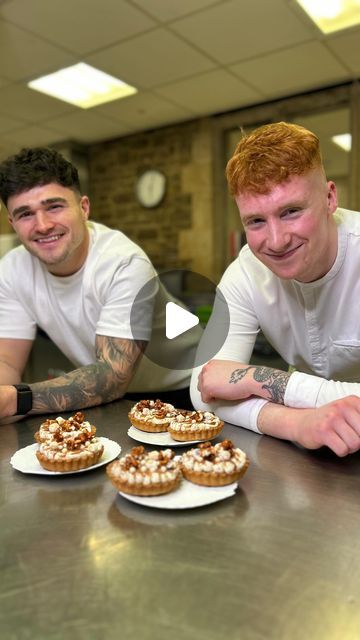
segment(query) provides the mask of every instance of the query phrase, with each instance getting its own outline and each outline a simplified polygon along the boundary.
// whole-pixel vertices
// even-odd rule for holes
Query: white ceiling
[[[0,159],[23,146],[42,145],[73,139],[86,143],[119,137],[147,129],[226,111],[309,90],[348,81],[360,77],[360,27],[327,36],[323,36],[293,0],[0,0]],[[87,110],[80,109],[27,88],[27,81],[81,61],[85,61],[128,82],[139,90],[136,95]]]

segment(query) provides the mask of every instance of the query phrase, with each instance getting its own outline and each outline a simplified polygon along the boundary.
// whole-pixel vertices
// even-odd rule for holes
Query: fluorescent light
[[[296,0],[320,29],[324,33],[329,33],[347,28],[356,25],[360,23],[360,0]]]
[[[84,63],[77,64],[60,70],[47,76],[43,76],[28,83],[30,88],[70,103],[85,109],[114,100],[126,97],[137,92],[135,88],[114,77],[107,74]]]
[[[351,135],[350,133],[346,133],[344,134],[336,135],[331,138],[333,142],[344,150],[344,151],[349,152],[351,151],[352,139]]]

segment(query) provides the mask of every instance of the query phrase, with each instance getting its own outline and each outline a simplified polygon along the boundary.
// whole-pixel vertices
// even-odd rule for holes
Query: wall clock
[[[141,174],[137,180],[135,190],[136,198],[141,205],[146,208],[153,208],[159,205],[163,199],[166,191],[166,177],[162,172],[156,169],[148,169]]]

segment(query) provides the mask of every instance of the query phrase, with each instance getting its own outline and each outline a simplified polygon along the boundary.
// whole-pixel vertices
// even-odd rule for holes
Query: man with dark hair
[[[10,251],[0,262],[0,418],[31,412],[36,413],[59,412],[94,406],[123,397],[127,391],[142,394],[147,398],[161,395],[161,399],[175,402],[182,407],[188,406],[189,369],[170,370],[156,364],[142,355],[150,341],[153,352],[166,348],[174,351],[180,360],[185,352],[192,360],[200,333],[188,332],[164,347],[165,306],[167,301],[174,300],[157,279],[154,269],[145,253],[122,233],[95,222],[89,222],[90,205],[88,197],[81,194],[77,169],[54,149],[35,148],[24,150],[0,164],[0,196],[8,210],[9,220],[22,245]],[[21,379],[38,327],[43,330],[77,368],[55,379],[22,386]],[[131,322],[135,299],[137,305],[135,322]]]
[[[36,186],[49,184],[53,182],[63,186],[70,188],[80,196],[80,183],[77,169],[53,148],[45,148],[38,147],[34,148],[25,148],[16,155],[9,158],[0,165],[1,200],[6,204],[10,196],[29,190]]]
[[[195,407],[212,409],[225,420],[255,431],[298,442],[311,450],[326,445],[341,457],[360,449],[360,324],[356,315],[360,293],[360,214],[338,208],[335,183],[326,179],[317,135],[300,126],[282,122],[263,126],[242,137],[226,168],[229,188],[237,204],[247,240],[238,257],[228,268],[218,285],[230,308],[230,330],[226,341],[216,358],[192,373],[192,399]],[[289,372],[248,364],[259,328],[290,367]],[[212,326],[221,322],[221,316],[212,317],[202,340],[211,340]]]

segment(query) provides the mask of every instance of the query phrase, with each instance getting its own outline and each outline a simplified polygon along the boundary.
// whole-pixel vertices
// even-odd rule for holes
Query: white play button
[[[151,362],[170,371],[187,371],[195,367],[201,366],[213,358],[220,350],[229,334],[230,316],[226,300],[215,284],[202,275],[184,269],[168,271],[155,276],[145,283],[138,292],[132,305],[130,321],[133,340],[143,340],[149,316],[155,306],[153,330],[154,339],[149,340],[144,356]],[[191,313],[187,307],[183,308],[182,298],[168,298],[167,287],[173,296],[179,296],[179,291],[185,291],[191,296],[192,304],[191,311],[195,307],[199,313],[200,323],[195,311]],[[204,322],[210,327],[209,333],[204,335],[201,326]],[[154,301],[154,291],[157,293]]]
[[[168,302],[166,305],[166,336],[168,339],[172,339],[178,336],[199,324],[199,318],[185,309],[172,302]]]

